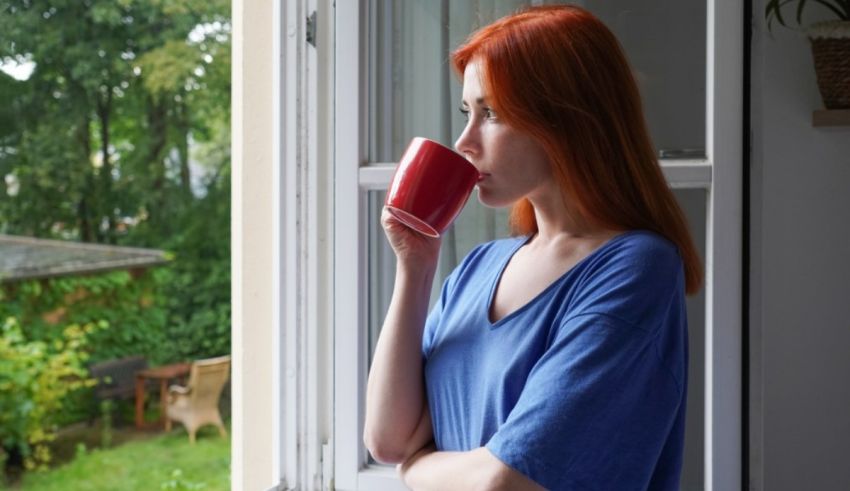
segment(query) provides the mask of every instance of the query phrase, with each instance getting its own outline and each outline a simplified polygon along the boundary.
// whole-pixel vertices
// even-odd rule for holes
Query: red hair
[[[482,63],[488,102],[504,122],[531,136],[543,146],[552,166],[554,175],[565,195],[573,198],[582,217],[598,225],[614,229],[646,229],[662,235],[677,246],[684,265],[686,293],[693,294],[699,290],[702,280],[701,263],[682,212],[661,171],[645,121],[639,92],[628,62],[617,39],[603,23],[586,10],[573,6],[535,6],[503,18],[477,31],[451,55],[453,64],[460,75],[474,58]],[[529,234],[538,231],[532,203],[524,199],[514,205],[511,215],[511,230],[517,234]]]

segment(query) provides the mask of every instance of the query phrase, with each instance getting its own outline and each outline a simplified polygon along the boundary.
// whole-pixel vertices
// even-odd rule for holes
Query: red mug
[[[479,179],[479,172],[471,163],[458,153],[432,140],[416,137],[411,142],[404,153],[396,169],[386,195],[385,206],[392,215],[407,226],[427,236],[438,237],[448,228],[463,208],[472,190]]]

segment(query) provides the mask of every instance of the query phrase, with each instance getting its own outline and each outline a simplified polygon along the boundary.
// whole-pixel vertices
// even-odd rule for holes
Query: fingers
[[[440,238],[433,238],[420,233],[404,224],[384,207],[381,216],[381,223],[391,247],[399,260],[406,263],[428,263],[436,261],[441,243]]]
[[[413,234],[420,235],[414,230],[403,223],[384,206],[381,217],[381,224],[389,236],[398,234],[405,235]]]
[[[396,224],[402,225],[400,221],[391,213],[390,213],[389,209],[385,206],[382,210],[381,219],[381,223],[384,229],[388,229],[387,228]]]

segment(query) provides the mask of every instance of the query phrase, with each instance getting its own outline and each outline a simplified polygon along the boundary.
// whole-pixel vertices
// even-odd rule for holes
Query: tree
[[[36,66],[27,80],[15,80],[0,72],[0,232],[161,248],[172,252],[174,261],[156,274],[158,302],[166,305],[166,313],[153,328],[174,342],[167,355],[173,359],[218,355],[229,351],[230,284],[229,211],[230,30],[228,1],[215,0],[0,0],[0,63],[10,60],[31,60]],[[166,355],[158,353],[150,358],[162,360]],[[22,338],[22,346],[34,341]]]
[[[12,92],[18,125],[12,153],[0,155],[0,171],[16,180],[20,194],[5,200],[0,209],[0,219],[6,231],[33,235],[74,237],[86,241],[115,242],[136,222],[149,221],[153,229],[168,235],[168,222],[178,208],[192,200],[189,140],[204,141],[210,133],[209,127],[229,116],[229,37],[228,4],[220,0],[205,2],[194,0],[7,0],[0,2],[0,59],[28,58],[37,65],[31,77]]]

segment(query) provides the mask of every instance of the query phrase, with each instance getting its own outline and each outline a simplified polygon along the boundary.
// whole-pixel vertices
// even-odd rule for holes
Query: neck
[[[540,244],[548,244],[567,239],[600,239],[604,240],[616,235],[617,231],[595,224],[580,213],[574,201],[564,196],[559,189],[543,196],[529,197],[534,209],[538,232],[534,240]]]

